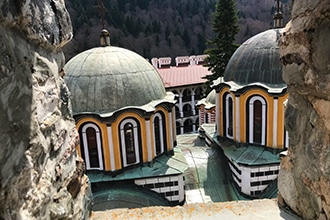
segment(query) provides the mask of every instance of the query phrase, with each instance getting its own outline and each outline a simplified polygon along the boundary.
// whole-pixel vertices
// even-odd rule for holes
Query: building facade
[[[183,172],[185,165],[178,162],[167,166],[167,162],[172,160],[177,156],[174,148],[176,144],[175,115],[175,97],[173,93],[166,92],[162,81],[156,70],[141,56],[131,51],[110,45],[109,33],[105,29],[101,35],[101,46],[82,52],[70,60],[65,66],[65,80],[71,92],[72,108],[73,114],[80,137],[80,143],[77,150],[86,163],[87,174],[92,184],[93,193],[96,195],[111,191],[110,185],[120,182],[120,185],[126,185],[132,187],[140,186],[159,194],[173,204],[178,204],[184,202],[184,183]],[[156,169],[161,164],[165,167]],[[106,201],[99,201],[101,205]]]
[[[151,60],[154,67],[156,68],[163,80],[166,90],[175,94],[177,102],[175,106],[176,118],[176,133],[181,134],[195,132],[198,130],[199,124],[199,110],[196,106],[196,103],[203,98],[205,89],[204,84],[206,81],[203,77],[212,73],[207,69],[209,68],[203,66],[206,55],[183,56],[175,58],[175,66],[171,66],[171,57],[154,58]]]
[[[279,60],[279,54],[278,41],[281,33],[281,29],[272,29],[261,33],[249,39],[245,42],[235,51],[228,64],[225,71],[224,76],[214,82],[214,88],[216,92],[215,104],[216,106],[216,128],[215,135],[206,135],[207,143],[217,143],[223,151],[227,159],[231,172],[234,184],[241,193],[249,197],[256,198],[261,198],[266,197],[277,189],[276,184],[280,164],[279,153],[288,147],[288,136],[284,126],[284,115],[285,103],[288,97],[287,88],[282,79],[282,67]]]

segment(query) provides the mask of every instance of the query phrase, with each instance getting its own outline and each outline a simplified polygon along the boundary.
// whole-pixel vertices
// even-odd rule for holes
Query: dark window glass
[[[154,122],[154,129],[155,135],[154,133],[155,138],[156,150],[156,155],[160,155],[158,154],[162,153],[161,150],[161,139],[160,126],[160,122],[159,117],[155,117]]]
[[[257,100],[253,103],[254,114],[253,115],[253,142],[256,143],[261,143],[262,137],[262,105],[261,101]]]
[[[91,168],[99,167],[99,160],[97,146],[97,142],[96,131],[94,128],[90,127],[89,126],[86,130],[87,141],[88,149],[89,160]]]
[[[233,136],[233,102],[232,98],[228,98],[228,135]]]
[[[125,143],[126,156],[127,164],[131,164],[136,162],[135,152],[134,141],[134,134],[133,125],[130,123],[128,123],[124,125]]]

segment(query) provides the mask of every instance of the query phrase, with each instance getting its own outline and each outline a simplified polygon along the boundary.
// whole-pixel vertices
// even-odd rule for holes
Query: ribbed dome
[[[87,112],[98,113],[107,113],[112,112],[126,106],[141,106],[147,104],[153,100],[163,99],[166,95],[163,83],[159,75],[151,64],[139,55],[129,50],[112,46],[99,47],[88,50],[81,53],[72,58],[64,67],[65,73],[65,80],[71,93],[72,108],[74,114]]]
[[[263,32],[254,36],[243,43],[235,52],[231,58],[226,68],[224,75],[224,82],[233,81],[238,84],[245,85],[258,82],[266,85],[270,87],[284,87],[285,84],[282,78],[282,66],[279,59],[280,57],[278,43],[280,35],[281,29],[272,29]]]

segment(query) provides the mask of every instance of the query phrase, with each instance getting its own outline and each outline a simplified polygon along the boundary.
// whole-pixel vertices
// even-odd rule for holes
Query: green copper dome
[[[115,111],[123,107],[130,106],[141,106],[147,104],[152,101],[162,99],[166,96],[164,85],[158,73],[149,62],[139,55],[126,49],[112,46],[105,46],[91,49],[83,52],[75,56],[65,65],[64,69],[66,74],[64,78],[69,88],[71,95],[72,108],[74,114],[83,113],[107,113]]]
[[[256,35],[244,42],[235,52],[231,58],[226,68],[224,75],[224,82],[233,81],[238,84],[243,85],[254,83],[261,83],[271,87],[277,88],[286,86],[282,78],[282,65],[280,62],[280,57],[278,44],[281,29],[271,29]]]

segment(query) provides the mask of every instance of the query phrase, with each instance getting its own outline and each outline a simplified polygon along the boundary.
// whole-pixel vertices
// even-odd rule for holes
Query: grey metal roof
[[[87,112],[98,113],[107,113],[112,112],[126,106],[141,106],[147,104],[152,101],[162,99],[166,96],[164,85],[158,73],[151,64],[139,55],[129,50],[112,46],[94,48],[83,52],[74,57],[65,65],[64,69],[66,74],[64,78],[68,86],[71,93],[72,108],[74,114]]]
[[[87,174],[91,183],[103,182],[124,180],[128,180],[154,177],[165,176],[178,175],[183,173],[188,167],[188,165],[181,150],[179,148],[175,147],[173,150],[174,155],[170,155],[164,154],[158,157],[153,160],[153,166],[139,166],[131,169],[125,170],[121,173],[120,173],[115,176],[108,175],[101,172],[97,173],[93,172],[87,172]]]
[[[282,65],[279,59],[280,57],[278,43],[280,35],[281,29],[270,29],[252,37],[243,43],[235,52],[231,58],[226,68],[224,75],[224,82],[233,81],[238,84],[243,85],[254,83],[260,83],[268,86],[277,88],[286,86],[282,78]]]

